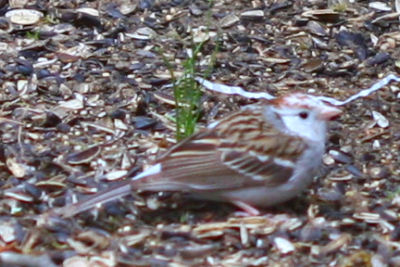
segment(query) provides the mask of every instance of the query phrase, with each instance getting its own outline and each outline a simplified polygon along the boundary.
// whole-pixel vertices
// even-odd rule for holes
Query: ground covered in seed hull
[[[45,215],[49,209],[62,206],[116,184],[140,171],[175,142],[174,105],[170,69],[177,78],[185,72],[182,64],[199,42],[204,42],[197,59],[198,74],[202,75],[213,65],[209,81],[238,86],[254,92],[266,92],[277,95],[298,91],[344,99],[390,74],[400,75],[400,1],[271,1],[182,0],[46,1],[0,1],[0,262],[2,266],[114,266],[400,266],[400,188],[398,184],[400,177],[400,84],[392,83],[372,95],[345,105],[343,116],[330,125],[327,151],[319,177],[304,194],[286,204],[263,211],[261,216],[243,218],[235,215],[236,208],[227,204],[187,200],[185,195],[166,193],[133,195],[69,219]],[[228,96],[203,90],[199,128],[246,104],[255,102],[238,96]],[[18,8],[29,9],[22,16],[9,11]]]

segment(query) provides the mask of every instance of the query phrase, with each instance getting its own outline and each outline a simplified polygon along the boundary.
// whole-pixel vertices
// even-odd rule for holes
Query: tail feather
[[[54,213],[55,213],[65,218],[73,216],[77,214],[88,210],[96,206],[96,205],[105,203],[126,196],[130,194],[132,189],[131,181],[127,182],[128,183],[117,185],[116,187],[108,189],[106,191],[98,193],[86,199],[74,204],[68,205],[64,207],[55,210]]]
[[[142,187],[140,185],[147,179],[158,177],[162,169],[161,165],[162,164],[158,163],[139,174],[131,179],[128,179],[125,183],[98,193],[84,200],[74,204],[68,205],[64,207],[50,211],[50,213],[54,214],[59,215],[65,218],[67,217],[71,217],[75,215],[88,210],[96,206],[96,205],[105,203],[129,195],[133,189],[139,189]]]

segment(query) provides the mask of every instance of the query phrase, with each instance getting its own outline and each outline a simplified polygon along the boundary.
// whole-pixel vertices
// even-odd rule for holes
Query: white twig
[[[264,92],[246,92],[243,88],[234,86],[229,86],[212,82],[204,79],[200,77],[195,77],[196,81],[209,90],[226,94],[231,95],[239,95],[247,98],[260,99],[265,99],[270,100],[276,97]],[[343,101],[328,97],[324,96],[317,96],[317,98],[321,100],[329,103],[333,105],[338,106],[346,104],[359,98],[367,96],[380,89],[388,84],[392,81],[400,82],[400,77],[391,74],[372,85],[370,88],[363,90],[356,94],[351,96]]]
[[[400,78],[392,74],[390,74],[384,78],[374,84],[369,88],[363,90],[356,94],[351,96],[345,100],[343,101],[337,100],[333,98],[321,96],[317,97],[321,100],[329,103],[333,105],[337,105],[337,106],[346,104],[352,101],[361,97],[365,97],[378,90],[390,83],[391,81],[395,81],[400,82]]]
[[[240,87],[233,86],[229,86],[212,82],[204,79],[200,77],[195,77],[196,81],[198,82],[206,88],[212,91],[214,91],[226,94],[233,95],[239,95],[247,98],[260,99],[272,99],[276,97],[264,92],[248,92],[243,89]]]

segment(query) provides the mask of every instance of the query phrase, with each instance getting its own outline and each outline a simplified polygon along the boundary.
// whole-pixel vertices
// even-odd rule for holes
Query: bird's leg
[[[260,211],[256,208],[247,203],[244,202],[239,200],[231,200],[231,204],[232,203],[241,209],[242,211],[235,212],[236,215],[243,217],[252,216],[256,216],[260,215]]]

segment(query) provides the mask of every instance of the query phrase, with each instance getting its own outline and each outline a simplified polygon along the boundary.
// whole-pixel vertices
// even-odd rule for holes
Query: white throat
[[[326,136],[326,122],[321,120],[311,118],[310,120],[305,121],[299,120],[298,116],[282,116],[283,123],[286,127],[290,134],[299,136],[314,142],[325,142]]]

